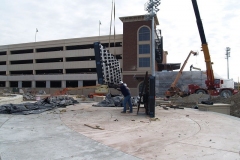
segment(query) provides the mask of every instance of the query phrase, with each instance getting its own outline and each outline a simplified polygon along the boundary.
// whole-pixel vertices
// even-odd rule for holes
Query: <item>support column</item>
[[[5,85],[7,88],[11,86],[10,85],[9,81],[6,81]]]
[[[7,54],[6,67],[6,75],[9,76],[10,74],[9,70],[10,64],[9,60],[8,59],[10,55],[10,51],[8,50],[7,49]]]
[[[22,81],[18,81],[18,88],[22,88]]]
[[[32,81],[32,88],[36,88],[36,81]]]
[[[64,80],[62,81],[60,82],[62,82],[61,86],[62,88],[66,88],[66,81]]]
[[[83,81],[81,80],[82,81],[78,81],[78,87],[83,87]]]
[[[33,55],[34,53],[33,64],[33,75],[36,75],[36,70],[35,66],[36,62],[35,56],[36,52],[36,48],[34,48],[34,52]]]
[[[50,88],[50,81],[46,81],[46,88]]]
[[[65,55],[66,47],[65,45],[63,48],[64,55],[63,53],[63,63],[62,61],[63,65],[63,74],[66,74],[66,68],[65,67],[66,59]]]

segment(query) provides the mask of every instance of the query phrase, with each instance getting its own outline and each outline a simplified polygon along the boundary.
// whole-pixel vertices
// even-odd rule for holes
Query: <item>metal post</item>
[[[149,114],[151,117],[155,117],[155,95],[156,97],[155,88],[155,26],[154,19],[156,15],[156,13],[159,9],[156,7],[160,5],[160,0],[148,0],[148,1],[145,5],[145,10],[147,10],[149,14],[149,15],[146,16],[147,21],[148,20],[152,20],[152,31],[151,38],[152,36],[151,43],[152,48],[151,51],[151,67],[152,75],[153,76],[149,77],[149,85],[150,87],[148,101],[149,99]]]
[[[229,61],[227,56],[227,77],[229,80]]]
[[[155,77],[155,36],[154,32],[155,34],[154,20],[154,16],[152,18],[152,53],[151,57],[152,65],[152,76]],[[154,15],[154,5],[152,7],[152,13],[150,14]],[[151,0],[152,2],[153,4],[153,0]]]
[[[229,80],[229,62],[230,52],[231,48],[230,47],[226,47],[226,52],[227,66],[227,77]]]
[[[145,19],[148,20],[152,20],[152,30],[151,35],[152,39],[151,40],[152,44],[150,45],[152,45],[151,54],[151,66],[152,76],[155,76],[155,24],[154,19],[156,15],[156,13],[160,10],[156,7],[159,6],[161,2],[160,1],[162,0],[148,0],[147,4],[146,2],[145,5],[145,10],[148,11],[149,14],[145,16]]]

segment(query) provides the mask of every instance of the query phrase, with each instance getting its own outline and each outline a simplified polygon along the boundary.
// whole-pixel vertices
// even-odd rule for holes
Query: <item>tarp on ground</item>
[[[34,103],[30,103],[14,104],[9,104],[1,105],[0,108],[0,113],[3,114],[20,114],[24,115],[33,114],[38,114],[46,111],[51,110],[55,108],[65,107],[69,105],[72,105],[78,103],[78,102],[71,97],[63,96],[60,96],[56,97],[48,97],[42,100],[40,100]]]

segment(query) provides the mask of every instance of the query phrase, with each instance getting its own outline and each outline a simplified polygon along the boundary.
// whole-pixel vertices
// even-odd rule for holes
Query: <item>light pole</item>
[[[152,48],[151,55],[151,64],[152,76],[149,77],[149,87],[148,106],[149,110],[148,110],[150,117],[155,117],[155,94],[156,96],[155,87],[155,27],[154,18],[156,14],[156,13],[160,10],[156,7],[160,5],[160,0],[148,0],[147,4],[146,2],[145,5],[145,10],[150,14],[146,15],[145,19],[150,20],[152,20],[152,31],[151,38],[152,36],[151,44]]]
[[[36,37],[38,30],[36,27],[35,38],[35,43],[36,41]]]
[[[227,76],[229,80],[229,62],[230,52],[231,48],[230,47],[226,47],[226,52],[225,56],[226,54],[227,64]]]
[[[153,76],[155,77],[155,31],[154,18],[156,14],[159,10],[157,7],[159,6],[161,2],[160,1],[162,0],[147,0],[149,1],[145,3],[145,10],[148,11],[149,14],[144,17],[148,20],[152,19],[152,38],[151,42],[152,40],[152,44],[151,48],[152,47],[151,61],[152,67],[151,65],[152,75]]]

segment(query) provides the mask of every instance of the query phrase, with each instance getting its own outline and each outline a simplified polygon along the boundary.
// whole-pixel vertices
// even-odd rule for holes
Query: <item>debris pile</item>
[[[32,114],[38,114],[55,108],[64,107],[78,103],[78,102],[71,97],[65,96],[58,96],[56,97],[48,97],[44,99],[38,101],[34,103],[13,104],[9,104],[1,105],[0,108],[0,113],[7,114],[21,114],[25,115]]]
[[[123,97],[121,96],[114,96],[113,98],[111,94],[107,94],[104,100],[98,103],[93,105],[93,106],[98,107],[120,107],[121,105],[121,104]]]
[[[11,91],[8,89],[2,89],[4,90],[0,90],[0,96],[4,96],[3,97],[11,95]]]
[[[46,92],[43,90],[39,90],[37,93],[29,89],[26,89],[25,93],[23,90],[21,91],[23,95],[23,100],[27,101],[28,100],[36,100],[36,95],[46,95]]]
[[[2,93],[4,94],[5,92],[5,94],[10,93],[12,93],[10,89],[3,89]]]
[[[45,95],[47,93],[43,90],[39,90],[38,93],[38,95]]]
[[[23,95],[23,99],[24,101],[31,100],[36,100],[36,96],[31,94],[32,93],[28,92],[24,94]]]
[[[107,94],[104,100],[98,103],[93,105],[93,106],[98,107],[120,107],[122,106],[123,96],[118,95],[116,96],[110,95],[112,94]],[[138,102],[139,98],[138,96],[134,97],[131,97],[131,101],[133,106],[136,106]]]

